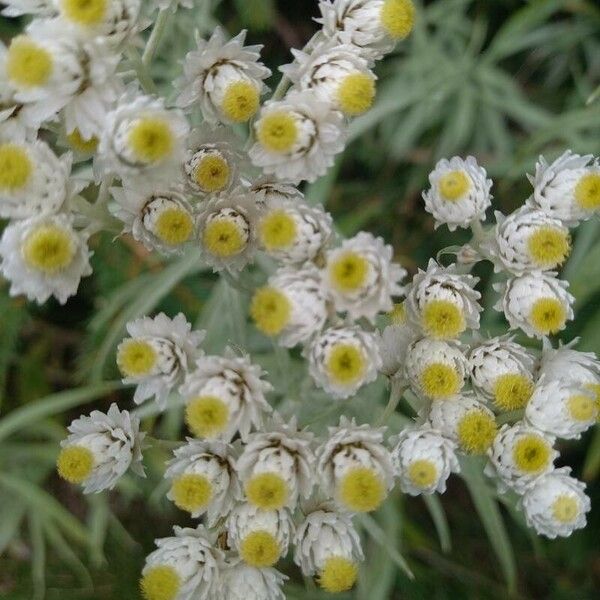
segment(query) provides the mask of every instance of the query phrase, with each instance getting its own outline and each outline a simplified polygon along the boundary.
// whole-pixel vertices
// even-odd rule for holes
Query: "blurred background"
[[[196,254],[167,262],[128,239],[107,234],[94,237],[93,276],[83,280],[79,294],[63,307],[52,301],[40,307],[8,296],[6,283],[0,282],[0,593],[1,599],[98,600],[138,598],[138,575],[154,538],[168,535],[173,524],[186,524],[184,516],[167,501],[161,480],[166,451],[147,452],[147,480],[125,478],[113,493],[87,497],[58,479],[53,470],[59,444],[71,419],[115,401],[130,408],[132,391],[120,389],[113,355],[127,321],[143,313],[183,311],[191,321],[208,330],[207,352],[220,352],[229,340],[246,347],[270,372],[280,391],[304,368],[297,355],[286,357],[290,365],[275,364],[271,347],[246,324],[246,299],[199,265]],[[434,228],[420,198],[429,172],[440,157],[473,154],[494,179],[494,209],[509,212],[524,202],[531,190],[524,173],[533,173],[538,154],[553,159],[569,147],[578,153],[600,154],[600,98],[596,98],[600,81],[600,4],[595,0],[442,0],[418,3],[418,18],[414,34],[378,66],[378,97],[374,109],[351,125],[351,144],[328,175],[305,189],[310,202],[324,202],[346,236],[366,228],[393,244],[397,259],[412,272],[446,246],[465,243],[469,234]],[[564,540],[550,542],[531,535],[509,498],[497,497],[474,464],[465,469],[465,478],[452,477],[446,495],[427,501],[396,495],[365,525],[366,560],[357,590],[337,596],[342,600],[526,598],[582,600],[597,598],[600,587],[600,426],[579,441],[562,443],[560,465],[572,465],[575,475],[586,480],[593,507],[587,528]],[[167,97],[172,97],[173,66],[192,48],[194,28],[208,35],[219,21],[233,34],[247,27],[251,43],[265,43],[264,60],[273,68],[290,60],[289,47],[301,47],[316,30],[317,0],[197,0],[195,9],[172,20],[152,72]],[[591,220],[576,230],[573,255],[563,271],[576,298],[576,319],[560,338],[566,341],[581,335],[580,349],[600,352],[600,223]],[[321,410],[331,424],[342,411],[367,418],[375,403],[384,403],[385,389],[377,383],[342,409],[316,394],[310,415]],[[147,407],[141,411],[145,429],[155,428],[157,437],[176,440],[183,436],[179,407],[160,417]],[[286,591],[290,600],[328,598],[300,576],[290,561],[281,568],[292,580]],[[0,36],[5,43],[24,26],[24,20],[0,20]],[[499,315],[489,311],[482,329],[496,335],[507,329]],[[480,269],[487,307],[494,304],[491,269]]]

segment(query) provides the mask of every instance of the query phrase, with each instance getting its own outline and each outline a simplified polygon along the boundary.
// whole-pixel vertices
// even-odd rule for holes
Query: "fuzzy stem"
[[[395,411],[404,393],[404,386],[399,381],[392,379],[390,387],[390,394],[388,402],[384,410],[376,422],[376,426],[380,426],[386,423]]]
[[[148,40],[142,56],[142,63],[145,68],[149,66],[157,50],[170,18],[173,12],[172,8],[173,0],[171,0],[169,6],[160,10]]]

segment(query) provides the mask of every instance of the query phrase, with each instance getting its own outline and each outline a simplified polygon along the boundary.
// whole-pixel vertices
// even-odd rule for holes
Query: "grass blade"
[[[439,496],[435,495],[423,495],[422,497],[433,521],[438,535],[441,549],[444,553],[449,553],[452,547],[450,531],[445,512]]]

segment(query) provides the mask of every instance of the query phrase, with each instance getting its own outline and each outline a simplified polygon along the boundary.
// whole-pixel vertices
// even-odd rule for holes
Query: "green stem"
[[[171,0],[169,6],[160,10],[151,33],[148,40],[141,59],[143,65],[147,68],[150,64],[157,50],[170,18],[173,12],[172,8],[173,0]]]
[[[376,422],[376,426],[380,426],[386,424],[388,420],[395,411],[404,393],[404,386],[397,380],[391,379],[390,394],[388,402],[384,410]]]
[[[158,92],[156,85],[150,75],[146,66],[143,62],[138,52],[135,48],[131,47],[127,51],[128,57],[142,87],[145,92],[151,94],[157,94]]]
[[[165,450],[173,450],[181,446],[182,442],[170,440],[166,440],[152,437],[150,436],[146,436],[143,441],[145,446],[147,445],[153,448],[159,448]]]

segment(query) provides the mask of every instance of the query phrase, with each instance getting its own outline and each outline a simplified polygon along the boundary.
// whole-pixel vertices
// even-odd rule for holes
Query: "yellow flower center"
[[[463,332],[466,328],[466,322],[462,310],[452,302],[445,300],[431,300],[425,305],[422,315],[423,326],[428,335],[436,339],[445,340],[455,338]]]
[[[68,267],[72,262],[76,251],[76,247],[70,232],[59,226],[48,224],[39,226],[28,234],[23,242],[22,253],[25,263],[30,267],[48,275],[54,275]]]
[[[103,22],[107,12],[108,4],[107,0],[61,0],[61,14],[68,20],[83,26],[90,26],[97,25]]]
[[[123,341],[120,345],[117,352],[117,365],[122,374],[126,377],[138,377],[148,375],[155,367],[158,357],[156,351],[150,343],[144,340],[130,338]]]
[[[84,139],[79,129],[75,128],[71,133],[67,135],[67,140],[72,148],[84,154],[89,154],[94,152],[97,148],[99,141],[97,137],[93,136],[88,139]]]
[[[457,431],[459,443],[463,451],[472,454],[484,454],[491,445],[496,435],[497,427],[494,417],[482,410],[476,409],[467,413],[458,423]]]
[[[261,145],[268,150],[275,153],[285,153],[291,150],[298,138],[299,132],[296,120],[292,114],[281,111],[276,111],[266,115],[257,122],[256,129],[257,137]]]
[[[14,192],[24,188],[30,180],[33,170],[33,165],[26,150],[22,147],[16,144],[10,143],[0,144],[0,190],[10,192]]]
[[[60,452],[57,461],[57,469],[59,476],[71,483],[76,484],[82,483],[92,472],[94,465],[94,455],[88,448],[81,446],[74,445],[64,447]]]
[[[171,489],[171,494],[174,502],[177,507],[187,512],[192,513],[205,509],[210,503],[213,497],[213,487],[209,479],[204,476],[197,474],[184,474],[173,481]]]
[[[187,211],[182,208],[174,207],[163,209],[154,223],[153,232],[163,243],[173,246],[179,245],[188,241],[192,234],[194,227],[192,216]]]
[[[347,385],[355,383],[359,381],[363,378],[366,368],[366,361],[362,351],[353,344],[345,343],[337,343],[331,350],[327,359],[326,368],[330,379],[337,384]]]
[[[6,72],[10,81],[18,87],[27,88],[32,88],[42,86],[47,83],[51,76],[53,71],[53,59],[51,54],[40,45],[31,40],[26,36],[19,36],[13,39],[7,53],[6,60]]]
[[[386,493],[384,482],[380,476],[375,470],[364,467],[351,468],[341,479],[339,483],[338,494],[339,500],[350,510],[356,512],[369,512],[377,509],[385,499]]]
[[[381,25],[388,35],[393,38],[398,40],[406,38],[413,29],[415,18],[415,8],[412,0],[385,0],[380,13],[380,19]]]
[[[438,469],[436,465],[433,461],[426,459],[419,459],[412,461],[407,471],[408,478],[415,487],[425,490],[434,486],[438,479]]]
[[[224,217],[217,217],[206,224],[203,234],[202,241],[206,250],[215,256],[222,258],[226,258],[231,257],[242,252],[247,243],[247,239],[240,227],[234,220]]]
[[[225,430],[229,421],[229,410],[226,404],[220,398],[213,396],[200,396],[192,400],[187,404],[185,412],[185,421],[190,429],[196,437],[207,438],[215,438]]]
[[[392,311],[388,315],[392,324],[397,326],[404,325],[407,320],[406,308],[404,303],[395,303]]]
[[[445,399],[455,395],[459,392],[462,387],[462,381],[460,376],[456,369],[449,365],[444,363],[431,363],[424,368],[420,374],[419,379],[421,387],[426,396],[433,399]]]
[[[330,593],[338,593],[350,590],[354,585],[358,576],[358,568],[356,564],[347,558],[339,556],[334,556],[327,559],[319,573],[318,578],[318,583],[321,588]]]
[[[520,438],[515,444],[513,448],[513,459],[517,467],[522,471],[529,474],[535,474],[544,471],[549,465],[551,453],[550,447],[547,441],[537,434],[527,434]]]
[[[366,258],[356,252],[350,251],[346,251],[341,254],[330,263],[329,268],[329,275],[332,285],[339,290],[343,292],[352,292],[358,290],[364,286],[368,277],[370,264]]]
[[[552,512],[555,519],[562,523],[571,523],[576,519],[579,513],[579,504],[576,498],[567,494],[560,494],[554,501],[552,505]]]
[[[583,176],[576,185],[574,194],[577,204],[582,208],[586,210],[597,210],[600,206],[600,173],[590,173]]]
[[[165,119],[152,117],[138,118],[131,126],[128,135],[128,142],[132,151],[139,161],[146,163],[156,163],[161,161],[170,156],[173,151],[174,145],[174,136],[169,124]]]
[[[372,106],[375,95],[375,83],[373,77],[366,73],[357,72],[348,75],[342,80],[337,90],[337,101],[342,112],[349,116],[356,116],[362,114]]]
[[[493,388],[494,402],[496,406],[502,410],[507,411],[517,410],[525,407],[531,396],[534,389],[534,385],[531,379],[524,375],[516,373],[508,373],[498,377],[494,382]]]
[[[229,164],[222,156],[214,154],[210,154],[203,157],[196,166],[193,173],[193,178],[196,184],[205,192],[210,193],[219,192],[226,188],[230,178],[231,172]]]
[[[240,555],[245,562],[249,565],[258,568],[271,567],[279,560],[281,552],[279,545],[275,537],[266,531],[260,530],[249,533],[242,541],[240,547]]]
[[[568,231],[550,226],[542,226],[529,236],[527,243],[529,253],[534,262],[540,267],[546,269],[550,269],[563,264],[569,254],[571,248],[570,237]]]
[[[247,481],[245,485],[245,489],[246,497],[249,503],[258,508],[265,510],[277,510],[281,508],[286,504],[289,493],[286,483],[282,477],[275,473],[261,473],[254,476]]]
[[[140,588],[142,596],[145,600],[175,600],[179,592],[181,585],[181,580],[177,572],[173,567],[166,565],[160,565],[149,568],[140,580]]]
[[[260,223],[259,232],[259,238],[261,243],[266,250],[271,251],[286,248],[294,244],[297,238],[297,226],[293,217],[284,210],[271,210]]]
[[[225,91],[221,106],[221,109],[226,118],[237,123],[244,122],[251,118],[256,112],[259,106],[259,91],[255,85],[247,81],[237,81],[228,85]]]
[[[530,312],[529,319],[531,324],[537,332],[545,335],[557,333],[564,327],[567,317],[567,312],[565,308],[559,300],[555,298],[541,298],[535,302]]]
[[[596,419],[598,408],[595,399],[590,396],[582,394],[578,394],[570,397],[567,401],[567,405],[569,413],[572,419],[576,421],[586,422]]]
[[[444,174],[439,179],[438,184],[439,192],[443,200],[452,202],[460,200],[470,189],[472,184],[468,175],[463,170],[455,170]]]
[[[254,295],[251,303],[250,312],[251,316],[259,330],[266,335],[271,336],[275,336],[282,332],[290,320],[292,308],[290,302],[284,293],[274,288],[266,286],[258,289]]]

